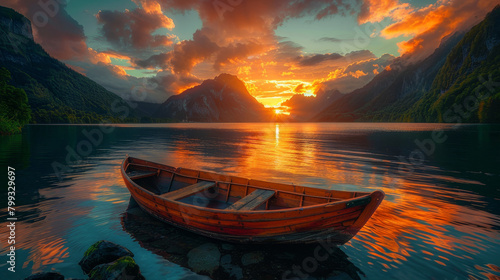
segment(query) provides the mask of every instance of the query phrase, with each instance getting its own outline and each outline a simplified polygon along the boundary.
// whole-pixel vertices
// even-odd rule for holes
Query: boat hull
[[[129,178],[126,171],[127,164],[125,160],[122,169],[123,179],[132,196],[143,210],[162,221],[195,233],[224,241],[242,243],[295,243],[299,244],[325,242],[336,244],[343,244],[349,241],[364,225],[372,215],[383,199],[384,193],[380,191],[375,191],[366,195],[342,201],[277,210],[236,211],[208,208],[167,199],[144,188]]]

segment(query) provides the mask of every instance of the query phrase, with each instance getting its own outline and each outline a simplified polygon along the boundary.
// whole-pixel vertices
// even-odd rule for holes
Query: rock
[[[223,264],[222,266],[225,272],[232,278],[238,279],[238,280],[243,278],[243,272],[242,268],[236,265],[230,264]]]
[[[86,251],[83,258],[79,263],[83,271],[87,274],[95,267],[99,265],[109,263],[126,256],[133,257],[133,253],[124,247],[108,241],[103,240],[95,243]]]
[[[198,273],[203,272],[210,274],[210,275],[219,267],[221,254],[218,248],[215,244],[211,243],[206,243],[189,251],[187,255],[188,259],[188,266],[194,271]]]
[[[223,256],[222,257],[220,261],[220,262],[222,265],[231,263],[232,259],[231,255],[229,254],[227,254]]]
[[[226,243],[225,243],[223,244],[222,245],[222,249],[228,251],[230,251],[234,249],[234,246],[230,244]]]
[[[243,266],[247,266],[253,264],[259,263],[263,261],[264,260],[264,256],[263,252],[259,251],[253,251],[255,252],[250,252],[243,255],[241,259]]]
[[[26,280],[64,280],[64,276],[61,274],[57,272],[44,272],[40,273],[36,273],[24,279]]]
[[[120,280],[124,279],[129,280],[145,280],[144,276],[141,274],[139,266],[135,262],[133,258],[129,256],[124,256],[110,263],[102,264],[95,267],[88,273],[89,277],[89,280]]]

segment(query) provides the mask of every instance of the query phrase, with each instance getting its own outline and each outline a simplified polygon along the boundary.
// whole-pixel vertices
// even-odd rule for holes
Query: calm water
[[[2,188],[0,218],[1,224],[0,279],[22,279],[33,272],[56,270],[68,277],[83,278],[83,274],[77,264],[86,249],[95,241],[106,239],[125,246],[135,253],[135,258],[147,279],[181,279],[193,273],[138,234],[125,214],[130,196],[122,182],[118,167],[126,154],[158,162],[252,178],[325,188],[363,191],[381,189],[386,193],[386,198],[372,218],[354,239],[340,248],[350,263],[364,273],[368,279],[498,279],[500,272],[500,126],[486,125],[405,124],[177,124],[142,126],[118,125],[94,144],[85,146],[83,130],[92,131],[100,126],[29,126],[22,135],[0,138],[0,165],[5,174],[0,174],[2,186],[6,186],[6,165],[16,168],[17,264],[15,277],[6,269],[6,187]],[[431,139],[434,129],[442,130],[438,143],[428,140],[420,151],[416,140]],[[66,157],[70,160],[70,169],[55,176],[53,162],[66,164]],[[67,148],[87,155],[77,162]]]

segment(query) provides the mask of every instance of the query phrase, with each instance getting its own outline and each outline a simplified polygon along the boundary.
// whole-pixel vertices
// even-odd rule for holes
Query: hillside
[[[497,81],[500,74],[500,8],[498,5],[484,20],[465,34],[456,33],[443,39],[440,45],[431,56],[417,63],[407,63],[404,56],[397,59],[388,70],[383,71],[365,86],[338,99],[313,118],[314,121],[394,121],[417,122],[500,122],[500,88],[496,87],[490,92],[485,86],[481,89],[484,94],[482,100],[474,99],[475,91],[486,80]],[[460,106],[467,112],[457,117],[457,110],[456,106]]]
[[[482,22],[472,28],[453,49],[448,56],[445,63],[435,78],[431,88],[404,116],[406,121],[427,122],[500,122],[500,89],[499,84],[500,78],[500,6],[497,6]],[[483,83],[489,81],[488,85]],[[459,108],[464,111],[462,114]]]
[[[440,69],[445,62],[446,57],[451,50],[462,37],[463,35],[458,33],[444,39],[434,53],[425,59],[417,63],[408,63],[406,57],[400,57],[393,62],[390,67],[379,74],[370,82],[363,87],[343,96],[314,117],[313,120],[318,121],[401,121],[404,113],[429,90],[434,79]]]
[[[206,80],[201,84],[185,91],[178,95],[171,96],[162,104],[153,117],[167,119],[174,121],[189,122],[246,122],[267,121],[271,120],[271,111],[267,109],[252,96],[248,92],[244,83],[235,76],[227,74],[221,74],[213,79]]]
[[[48,55],[40,45],[34,42],[30,21],[22,15],[11,9],[0,6],[0,67],[6,67],[10,72],[12,77],[11,84],[16,87],[23,89],[26,93],[32,110],[32,121],[36,123],[95,123],[105,119],[118,121],[119,114],[112,111],[112,102],[124,102],[120,97],[108,91],[93,81],[69,68],[64,64]]]

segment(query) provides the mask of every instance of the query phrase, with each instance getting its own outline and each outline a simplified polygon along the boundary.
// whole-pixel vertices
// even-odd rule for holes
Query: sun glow
[[[290,111],[289,113],[286,109],[288,108],[284,108],[284,105],[283,107],[275,108],[274,111],[275,115],[290,115]]]

